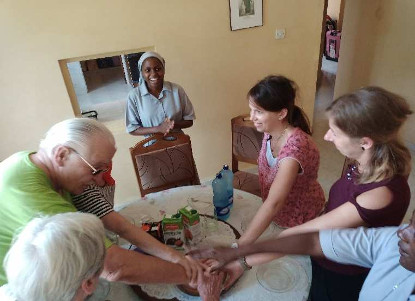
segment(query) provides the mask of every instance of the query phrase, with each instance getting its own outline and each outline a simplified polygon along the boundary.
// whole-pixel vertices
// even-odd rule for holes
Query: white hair
[[[89,152],[89,142],[92,138],[99,137],[106,139],[110,143],[115,146],[115,140],[113,135],[109,129],[103,124],[93,119],[87,118],[74,118],[65,120],[54,125],[49,129],[45,136],[41,141],[39,147],[44,150],[50,155],[55,147],[59,145],[63,145],[71,147],[84,154]]]
[[[52,301],[69,301],[73,299],[81,285],[82,281],[96,276],[102,270],[105,254],[104,236],[105,232],[101,220],[92,214],[75,212],[59,214],[48,217],[33,218],[15,239],[14,243],[5,257],[3,265],[7,275],[9,290],[13,297],[18,300],[33,301],[37,300]]]

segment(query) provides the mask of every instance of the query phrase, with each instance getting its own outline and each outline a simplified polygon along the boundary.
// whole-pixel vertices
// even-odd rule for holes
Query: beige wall
[[[281,73],[295,80],[301,88],[302,104],[308,115],[312,118],[324,1],[294,0],[290,1],[280,0],[264,1],[264,26],[256,28],[231,32],[229,28],[229,2],[225,0],[201,1],[179,0],[166,1],[122,0],[115,2],[92,0],[88,1],[78,0],[67,2],[52,0],[24,1],[0,0],[0,26],[2,41],[0,62],[1,70],[0,76],[1,110],[3,114],[0,123],[2,146],[0,152],[0,161],[18,150],[35,149],[43,133],[53,124],[63,119],[73,117],[73,113],[59,67],[58,60],[68,58],[152,46],[165,57],[167,62],[166,79],[179,83],[184,87],[196,109],[197,119],[193,127],[186,132],[191,135],[194,153],[200,176],[204,179],[212,177],[222,164],[231,162],[230,133],[230,118],[238,114],[248,112],[245,96],[247,91],[257,80],[271,73]],[[117,181],[116,201],[122,201],[138,195],[138,188],[127,148],[136,142],[137,138],[127,135],[121,127],[121,123],[113,128],[119,150],[114,157],[114,176]],[[274,33],[277,28],[286,28],[286,39],[274,40]]]
[[[335,97],[366,85],[375,85],[380,86],[406,97],[414,111],[415,109],[415,58],[414,54],[415,44],[415,35],[411,34],[411,29],[415,27],[415,1],[409,0],[370,0],[366,1],[346,1],[339,63],[335,91]],[[411,116],[404,128],[403,135],[405,142],[415,150],[415,117]]]
[[[343,0],[328,0],[327,13],[332,19],[339,20],[340,9],[341,1]]]

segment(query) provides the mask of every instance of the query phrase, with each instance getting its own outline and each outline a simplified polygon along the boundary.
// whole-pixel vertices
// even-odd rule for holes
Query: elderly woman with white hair
[[[126,112],[126,129],[129,134],[138,136],[142,135],[147,136],[157,133],[167,134],[171,131],[181,131],[181,129],[191,127],[195,118],[193,106],[183,88],[175,83],[169,82],[164,80],[165,70],[165,61],[157,52],[145,52],[140,58],[138,62],[138,69],[140,74],[139,85],[129,93]]]
[[[29,222],[15,240],[4,260],[4,265],[9,283],[0,288],[0,300],[51,301],[79,301],[84,300],[95,291],[104,264],[105,252],[104,237],[105,233],[102,222],[95,215],[83,213],[65,213],[52,216],[36,218]]]

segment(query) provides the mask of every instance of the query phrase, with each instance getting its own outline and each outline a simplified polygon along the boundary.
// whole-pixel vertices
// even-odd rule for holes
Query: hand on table
[[[198,286],[197,286],[201,299],[205,301],[210,301],[219,300],[221,292],[223,289],[223,282],[225,277],[225,273],[221,271],[212,273],[206,271],[200,275],[198,279]]]
[[[223,271],[228,275],[224,284],[224,290],[228,290],[243,274],[244,270],[241,265],[238,261],[233,261],[225,265],[221,270]]]
[[[185,269],[187,277],[188,277],[189,281],[189,285],[195,289],[198,285],[198,278],[200,278],[204,271],[204,270],[208,268],[201,262],[195,260],[191,257],[187,255],[185,256],[180,256],[175,259],[176,260],[171,261],[180,265]]]
[[[223,289],[226,291],[227,290],[243,275],[244,271],[240,263],[236,260],[229,263],[220,269],[221,271],[225,272],[226,278]],[[205,265],[209,266],[208,271],[211,272],[212,267],[218,266],[218,262],[214,259],[209,259],[204,261]]]

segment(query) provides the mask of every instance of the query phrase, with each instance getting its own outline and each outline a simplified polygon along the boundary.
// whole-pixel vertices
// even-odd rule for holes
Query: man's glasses
[[[78,155],[84,162],[84,163],[90,167],[92,171],[92,175],[98,175],[98,174],[107,172],[109,169],[109,167],[108,167],[104,169],[97,169],[92,166],[85,158],[78,153],[75,149],[71,148],[70,149],[74,151],[74,153]]]

